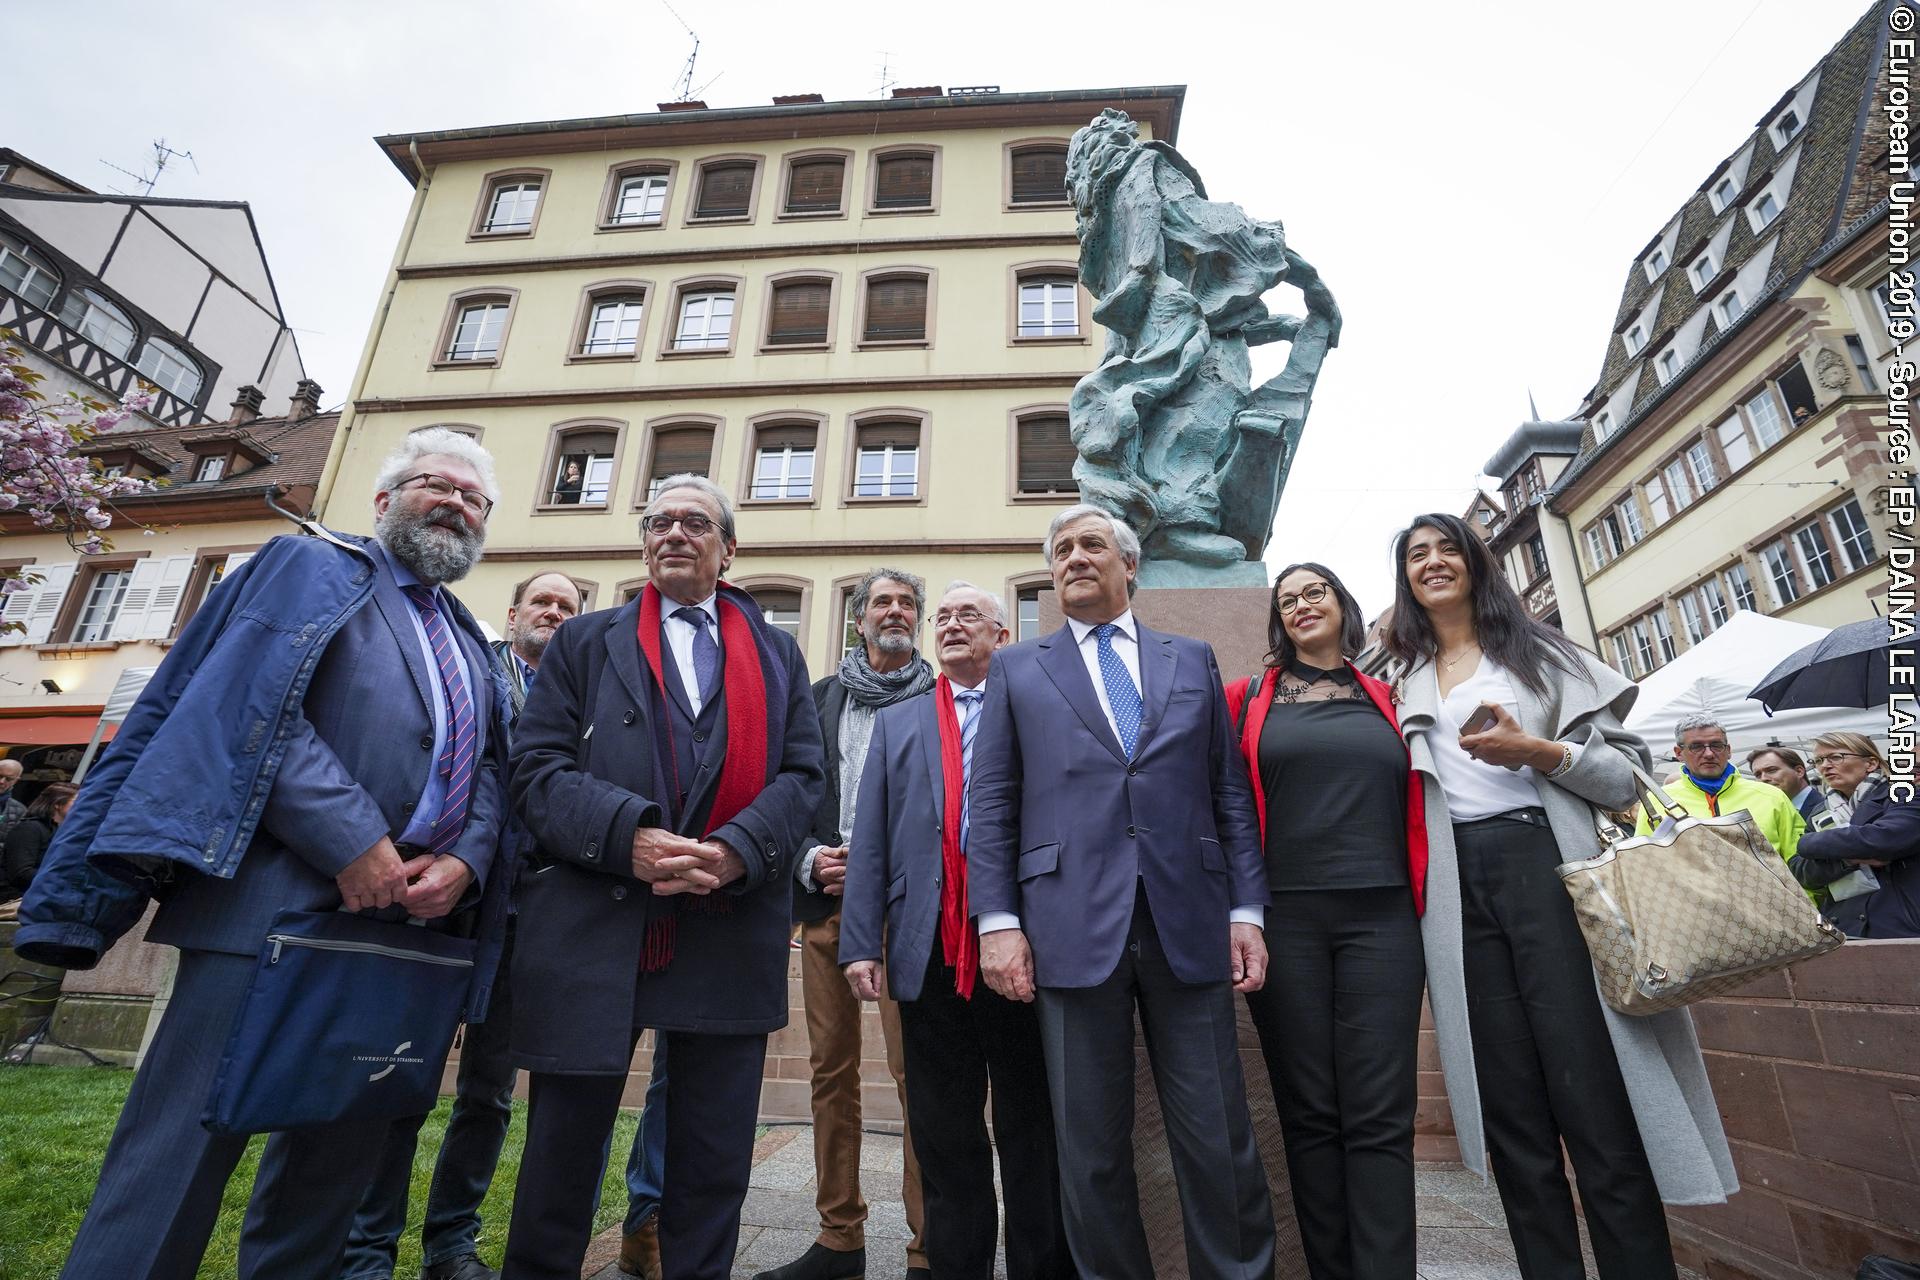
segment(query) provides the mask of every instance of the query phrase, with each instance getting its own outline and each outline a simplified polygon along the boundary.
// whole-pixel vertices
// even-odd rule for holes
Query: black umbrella
[[[1770,712],[1808,707],[1886,707],[1889,694],[1889,658],[1886,651],[1893,642],[1889,619],[1874,618],[1837,627],[1820,640],[1793,653],[1777,665],[1747,696],[1762,702]]]

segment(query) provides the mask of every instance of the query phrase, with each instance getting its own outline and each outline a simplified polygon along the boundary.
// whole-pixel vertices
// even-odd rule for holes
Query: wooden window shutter
[[[768,339],[769,345],[822,343],[827,340],[831,285],[826,281],[806,280],[777,285],[773,290]]]
[[[757,449],[777,449],[785,447],[809,448],[814,445],[817,433],[815,426],[811,424],[782,424],[762,427],[757,434]]]
[[[764,612],[784,611],[797,613],[801,607],[801,596],[799,591],[767,588],[753,590],[750,594]]]
[[[1077,457],[1071,438],[1068,417],[1064,414],[1037,414],[1019,420],[1016,431],[1017,465],[1017,490],[1022,493],[1072,493],[1077,488],[1071,472]]]
[[[891,341],[924,340],[926,336],[927,279],[921,276],[880,279],[869,282],[863,338],[867,341]]]
[[[699,218],[743,217],[750,212],[752,187],[757,167],[751,162],[726,162],[708,166],[702,170],[699,195],[695,216]]]
[[[892,446],[896,448],[916,448],[919,442],[919,424],[912,421],[882,421],[859,424],[857,435],[857,447],[861,449],[876,449]]]
[[[798,160],[790,166],[785,208],[790,212],[818,212],[835,211],[840,208],[844,174],[844,160],[837,157]]]
[[[597,429],[590,429],[571,432],[562,437],[559,448],[559,454],[563,459],[582,455],[603,457],[611,456],[615,448],[616,432]]]
[[[679,427],[657,433],[650,480],[655,480],[682,473],[709,475],[713,435],[710,427]]]
[[[1068,198],[1065,179],[1066,151],[1063,147],[1047,146],[1016,150],[1012,156],[1011,197],[1013,203],[1064,203]]]
[[[933,157],[930,152],[887,156],[878,161],[874,204],[877,209],[930,207],[932,200]]]

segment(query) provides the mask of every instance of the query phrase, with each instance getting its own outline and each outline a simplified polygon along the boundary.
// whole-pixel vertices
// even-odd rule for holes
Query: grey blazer
[[[929,693],[885,708],[877,716],[861,781],[858,812],[863,815],[850,846],[842,908],[839,961],[843,965],[881,958],[883,937],[889,992],[896,1001],[917,999],[938,933],[943,874],[942,843],[946,791],[942,772],[937,698]]]
[[[1619,1015],[1601,1004],[1632,1107],[1663,1200],[1675,1204],[1718,1204],[1738,1189],[1738,1181],[1689,1013],[1684,1008],[1643,1018]],[[1485,1146],[1463,972],[1461,900],[1456,855],[1446,801],[1435,768],[1431,735],[1448,731],[1438,718],[1439,697],[1432,663],[1423,661],[1399,678],[1400,724],[1424,788],[1429,853],[1427,909],[1422,924],[1430,1000],[1454,1124],[1464,1163],[1486,1177]],[[1590,682],[1551,667],[1548,696],[1542,699],[1516,680],[1521,726],[1532,735],[1578,745],[1582,751],[1574,768],[1556,780],[1538,778],[1536,787],[1564,860],[1585,859],[1601,850],[1593,819],[1594,808],[1630,809],[1637,792],[1628,757],[1650,769],[1647,745],[1622,724],[1639,690],[1591,655],[1583,655]]]

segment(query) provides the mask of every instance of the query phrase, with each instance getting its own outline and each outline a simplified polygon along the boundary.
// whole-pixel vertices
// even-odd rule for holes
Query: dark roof
[[[1553,491],[1560,492],[1672,390],[1684,384],[1692,368],[1716,350],[1725,336],[1755,318],[1781,291],[1797,284],[1839,227],[1843,211],[1860,200],[1860,186],[1878,181],[1883,196],[1888,176],[1861,162],[1860,147],[1870,79],[1883,72],[1886,4],[1877,1],[1806,76],[1802,76],[1759,118],[1752,133],[1720,161],[1676,213],[1663,221],[1654,241],[1679,220],[1667,269],[1651,282],[1642,268],[1646,249],[1629,265],[1598,380],[1583,404],[1580,417],[1588,420],[1630,379],[1635,385],[1617,430],[1596,448],[1590,429],[1583,435],[1581,456],[1558,478]],[[1675,332],[1718,297],[1727,282],[1775,236],[1779,239],[1758,297],[1743,298],[1743,313],[1728,331],[1718,331],[1716,318],[1709,318],[1698,351],[1668,384],[1660,384],[1651,364]],[[1743,213],[1747,201],[1777,173],[1782,160],[1800,149],[1793,180],[1779,217],[1757,234]],[[1776,148],[1770,128],[1793,92],[1817,70],[1819,78],[1805,123],[1784,148]],[[1686,269],[1730,219],[1732,224],[1717,279],[1697,294]],[[1719,215],[1713,212],[1708,193],[1731,160],[1752,148],[1740,195]],[[1619,335],[1662,287],[1664,292],[1649,325],[1652,337],[1636,355],[1628,356]]]
[[[169,462],[168,486],[128,499],[116,499],[117,505],[154,498],[174,502],[199,496],[222,496],[280,485],[290,489],[317,485],[341,415],[336,412],[315,414],[300,418],[257,418],[245,424],[197,424],[183,428],[160,427],[134,431],[116,430],[97,436],[80,451],[91,456],[108,455],[130,448]],[[194,481],[195,459],[223,440],[230,440],[245,453],[256,453],[268,459],[211,481]]]
[[[1500,480],[1504,485],[1530,457],[1541,454],[1567,456],[1577,454],[1581,446],[1583,427],[1580,422],[1558,422],[1530,421],[1520,425],[1483,466],[1482,471]]]

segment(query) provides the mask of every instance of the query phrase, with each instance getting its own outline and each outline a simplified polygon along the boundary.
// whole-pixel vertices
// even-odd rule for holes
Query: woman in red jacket
[[[1417,1047],[1424,969],[1419,920],[1425,881],[1425,841],[1420,786],[1412,773],[1386,685],[1359,672],[1349,661],[1363,643],[1362,611],[1339,579],[1321,564],[1288,566],[1276,579],[1269,621],[1270,649],[1263,674],[1228,690],[1260,815],[1271,893],[1267,914],[1270,980],[1247,1000],[1263,1049],[1282,1126],[1298,1224],[1313,1280],[1412,1280],[1415,1274],[1414,1127]]]

